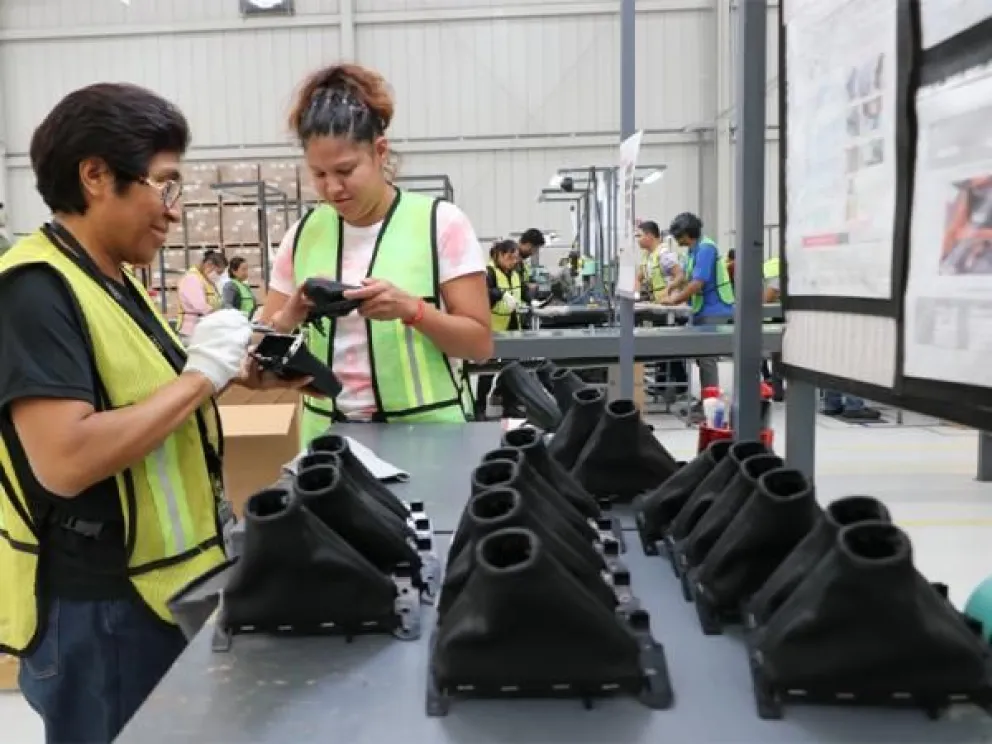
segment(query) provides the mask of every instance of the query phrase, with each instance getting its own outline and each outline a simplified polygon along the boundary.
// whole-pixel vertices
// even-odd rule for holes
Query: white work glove
[[[502,298],[508,309],[512,312],[518,309],[519,303],[512,293],[508,292],[505,292]]]
[[[252,339],[252,324],[242,313],[234,309],[222,309],[208,315],[200,320],[191,334],[187,350],[187,361],[184,371],[193,371],[201,373],[211,381],[215,392],[221,391],[238,375]]]

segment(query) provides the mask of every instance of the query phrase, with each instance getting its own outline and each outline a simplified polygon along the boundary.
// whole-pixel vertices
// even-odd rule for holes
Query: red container
[[[722,429],[717,429],[701,423],[699,430],[697,448],[697,453],[701,453],[704,450],[712,443],[716,441],[734,439],[734,431],[728,428]],[[771,429],[763,429],[760,433],[760,441],[767,446],[770,450],[773,449],[774,437],[774,431]]]

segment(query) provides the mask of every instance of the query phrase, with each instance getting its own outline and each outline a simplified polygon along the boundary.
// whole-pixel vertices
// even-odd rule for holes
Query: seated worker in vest
[[[676,256],[670,251],[666,250],[662,243],[662,236],[658,223],[651,221],[641,221],[635,233],[635,237],[642,252],[638,268],[637,285],[643,291],[642,297],[646,302],[663,302],[669,290],[682,282],[684,274]]]
[[[524,288],[523,277],[519,269],[520,261],[517,244],[510,239],[494,243],[490,251],[490,260],[487,266],[486,279],[491,316],[491,328],[495,333],[521,329],[519,309],[524,306]],[[476,420],[484,420],[488,397],[491,391],[494,376],[490,374],[481,374],[478,379],[475,403]]]
[[[325,326],[325,335],[309,332],[309,348],[317,357],[328,361],[344,388],[335,401],[305,396],[300,438],[307,444],[335,421],[466,422],[473,413],[472,396],[459,360],[486,360],[493,356],[493,345],[485,281],[486,260],[469,219],[452,203],[394,187],[383,175],[390,146],[385,134],[395,109],[385,80],[378,74],[353,63],[321,69],[304,83],[289,120],[301,143],[314,187],[324,201],[289,230],[276,254],[262,320],[280,331],[291,332],[306,319],[311,305],[300,287],[309,277],[326,276],[360,288],[345,295],[362,302],[358,311]]]
[[[217,285],[227,265],[225,257],[218,251],[208,249],[204,253],[200,264],[189,269],[180,281],[177,288],[179,309],[177,328],[181,339],[188,340],[200,319],[220,308],[222,304],[220,294]]]
[[[228,280],[223,289],[222,294],[223,307],[236,309],[250,319],[254,317],[258,304],[253,291],[247,283],[249,268],[244,258],[236,255],[230,261],[228,267]]]
[[[218,515],[222,467],[219,419],[212,399],[240,372],[251,338],[251,323],[232,310],[215,313],[196,326],[186,350],[125,264],[144,266],[155,262],[171,224],[178,222],[182,186],[178,161],[191,138],[186,120],[175,106],[151,92],[131,85],[97,84],[76,91],[62,99],[34,132],[29,150],[38,190],[53,215],[52,221],[19,241],[0,260],[0,465],[0,650],[21,656],[20,690],[44,720],[47,742],[110,743],[184,649],[185,641],[164,602],[184,585],[224,561]]]
[[[734,309],[734,295],[726,264],[713,240],[702,235],[703,224],[696,215],[686,212],[676,216],[671,223],[669,232],[679,245],[687,249],[686,270],[686,285],[667,296],[665,304],[678,305],[689,303],[693,316],[693,324],[700,325],[727,323],[732,321]],[[717,358],[697,359],[701,388],[719,385]]]
[[[528,228],[520,237],[517,242],[519,258],[517,269],[520,275],[522,287],[522,298],[525,304],[529,304],[536,292],[537,286],[531,279],[531,263],[535,252],[547,243],[542,231],[536,228]]]

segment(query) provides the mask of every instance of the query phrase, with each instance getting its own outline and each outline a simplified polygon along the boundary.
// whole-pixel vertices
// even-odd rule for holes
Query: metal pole
[[[621,142],[635,133],[635,75],[636,67],[635,44],[635,0],[621,0]],[[617,296],[617,307],[620,335],[619,346],[620,398],[634,399],[634,299]]]
[[[763,248],[764,225],[766,68],[767,0],[748,0],[737,5],[739,47],[738,54],[736,169],[736,229],[737,237],[734,359],[735,367],[735,427],[737,436],[742,440],[757,439],[760,431],[760,370],[762,354]]]

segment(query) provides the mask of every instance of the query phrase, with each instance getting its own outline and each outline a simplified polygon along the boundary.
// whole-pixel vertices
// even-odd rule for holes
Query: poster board
[[[783,105],[787,130],[782,146],[785,224],[782,251],[788,265],[784,303],[787,310],[815,310],[899,317],[901,309],[902,253],[894,248],[905,236],[905,208],[909,198],[906,155],[912,146],[906,119],[913,48],[911,14],[902,0],[826,0],[816,3],[787,0],[784,11],[784,65],[787,76]]]
[[[619,297],[634,300],[636,295],[636,272],[639,259],[639,250],[635,243],[634,195],[636,186],[636,167],[644,131],[637,131],[621,143],[619,154],[620,197],[617,204],[618,270],[616,292]]]
[[[924,52],[916,98],[917,143],[903,334],[902,386],[907,393],[941,400],[960,406],[992,406],[992,141],[987,134],[992,108],[992,2],[949,2],[946,9],[949,17],[936,22],[929,1],[921,0],[921,43],[938,38],[940,43]],[[964,21],[979,21],[969,28],[959,28]]]

